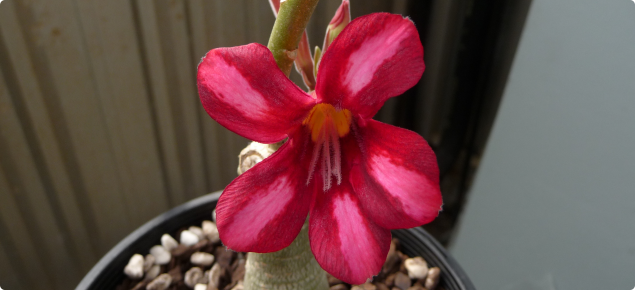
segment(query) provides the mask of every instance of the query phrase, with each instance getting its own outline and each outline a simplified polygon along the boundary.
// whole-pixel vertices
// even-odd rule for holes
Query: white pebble
[[[145,257],[144,264],[143,269],[144,267],[144,272],[148,272],[152,267],[155,263],[156,259],[152,254],[147,254]]]
[[[216,224],[214,222],[206,220],[207,221],[203,221],[202,225],[202,229],[205,236],[208,239],[213,243],[216,243],[220,241],[219,234]]]
[[[193,233],[188,230],[185,230],[181,232],[180,239],[181,244],[188,246],[191,246],[197,244],[199,241],[199,239],[197,235]]]
[[[145,280],[152,280],[158,276],[160,274],[161,266],[157,265],[153,265],[146,273],[144,279]]]
[[[214,287],[217,288],[219,287],[220,278],[223,270],[219,264],[218,263],[213,265],[213,266],[209,272],[208,277],[208,282],[209,286],[213,289]]]
[[[155,258],[155,263],[159,265],[164,265],[170,262],[171,258],[171,253],[164,248],[163,246],[157,245],[150,249],[150,254],[152,254]]]
[[[147,290],[164,290],[168,288],[172,282],[172,278],[169,274],[165,273],[160,275],[148,284],[146,287]]]
[[[203,230],[199,227],[195,226],[191,226],[188,230],[193,233],[201,240],[205,238],[203,232]]]
[[[194,286],[194,290],[207,290],[207,285],[205,284],[199,284],[201,283],[197,284]]]
[[[128,263],[124,268],[124,272],[129,278],[134,279],[140,279],[143,275],[144,258],[142,255],[138,254],[134,254],[131,258]]]
[[[214,261],[214,256],[211,254],[203,252],[196,252],[191,255],[190,262],[195,265],[202,266],[211,266]]]
[[[177,247],[178,246],[178,242],[170,235],[168,234],[164,234],[161,238],[161,243],[164,248],[169,251],[170,251]]]
[[[427,276],[428,270],[427,262],[420,257],[416,257],[414,258],[409,258],[404,261],[404,265],[408,272],[408,274],[409,278],[414,279],[423,279]]]
[[[427,277],[425,281],[425,287],[430,290],[431,290],[435,289],[439,282],[439,278],[441,270],[437,267],[433,267],[431,268],[430,268],[427,274]]]
[[[201,282],[204,278],[203,277],[203,271],[198,267],[193,267],[185,273],[184,282],[188,287],[192,288],[197,284]]]

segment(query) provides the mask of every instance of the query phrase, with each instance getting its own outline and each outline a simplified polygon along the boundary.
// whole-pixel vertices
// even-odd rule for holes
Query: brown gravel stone
[[[352,286],[351,290],[377,290],[377,287],[373,283],[369,282],[366,283],[361,285],[358,285]]]
[[[405,274],[401,272],[398,272],[395,277],[394,285],[399,288],[403,290],[405,290],[409,288],[412,285],[411,282],[410,278]]]
[[[336,284],[338,285],[334,285],[329,288],[329,290],[346,290],[350,289],[344,284]]]
[[[331,286],[332,286],[343,283],[342,281],[327,273],[327,279],[330,287]]]
[[[236,267],[232,267],[233,271],[232,275],[231,276],[232,283],[237,282],[243,280],[245,273],[245,260],[243,259],[237,259],[235,263]]]
[[[390,290],[390,288],[385,284],[381,282],[378,282],[375,284],[377,288],[377,290]]]
[[[393,239],[391,243],[387,258],[382,268],[382,274],[386,274],[394,272],[399,265],[401,261],[401,259],[397,252],[397,246],[396,239]]]
[[[132,289],[133,290],[137,290],[146,289],[147,284],[151,281],[145,280],[143,281],[142,281],[136,284]]]
[[[367,290],[377,290],[376,284],[375,286],[373,283],[369,282],[366,283],[361,285],[358,285],[362,288],[360,289]]]
[[[191,247],[196,251],[198,251],[205,247],[209,244],[210,244],[210,241],[206,239],[202,239],[196,244]]]
[[[222,289],[225,290],[230,290],[236,286],[237,284],[237,282],[233,282],[233,283],[227,285]]]
[[[236,253],[236,252],[228,250],[221,246],[217,247],[216,247],[214,256],[215,256],[217,263],[222,267],[228,269],[232,263],[233,260]]]
[[[177,265],[177,266],[170,270],[168,273],[171,276],[173,281],[180,281],[184,278],[183,277],[181,270],[181,267]]]
[[[385,280],[385,284],[389,287],[393,287],[396,275],[395,273],[388,275],[386,279]]]
[[[172,256],[179,258],[185,256],[189,256],[192,254],[191,253],[195,252],[192,248],[187,246],[180,244],[178,246],[171,251]]]

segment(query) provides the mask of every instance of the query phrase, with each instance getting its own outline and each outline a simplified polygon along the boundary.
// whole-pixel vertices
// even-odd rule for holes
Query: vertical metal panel
[[[8,251],[3,244],[0,237],[0,277],[2,277],[2,286],[5,289],[37,289],[23,285],[28,279],[20,275],[23,274],[19,271],[24,267],[18,267],[13,264],[12,263],[15,258],[7,256]],[[1,224],[4,220],[0,220],[0,228],[5,226]],[[0,234],[4,234],[2,230],[0,230]]]
[[[187,200],[186,195],[183,189],[186,182],[181,170],[181,157],[179,153],[179,148],[177,132],[177,120],[174,115],[170,93],[168,85],[168,79],[164,72],[168,69],[165,62],[165,50],[161,44],[161,33],[158,24],[155,5],[160,2],[145,0],[134,1],[137,8],[144,51],[142,51],[147,69],[150,87],[157,124],[160,146],[162,152],[170,196],[170,204],[174,205],[182,203]]]
[[[82,36],[89,56],[87,60],[95,83],[95,89],[103,112],[109,138],[116,163],[116,167],[130,222],[140,224],[168,208],[166,188],[163,179],[159,155],[152,123],[151,109],[144,81],[143,70],[135,33],[132,6],[125,0],[114,1],[75,1],[82,28]]]
[[[73,286],[74,278],[79,274],[77,268],[76,261],[72,261],[67,238],[58,225],[59,221],[51,206],[51,202],[46,194],[34,162],[15,108],[2,74],[0,74],[0,164],[5,180],[3,184],[1,206],[2,218],[11,236],[22,236],[13,242],[21,251],[25,258],[29,259],[28,263],[38,263],[36,269],[43,266],[48,272],[50,280],[49,285],[61,289]],[[23,239],[30,243],[23,243]]]
[[[52,2],[44,1],[18,2],[18,15],[27,35],[28,49],[36,68],[37,81],[43,89],[45,103],[55,125],[58,136],[71,168],[71,178],[80,180],[87,195],[99,233],[98,248],[103,252],[123,236],[122,230],[131,230],[125,202],[110,139],[108,135],[103,108],[96,91],[95,81],[89,66],[86,48],[81,36],[82,28],[76,16],[74,4],[68,0]]]
[[[2,262],[4,267],[13,269],[21,273],[25,286],[35,287],[32,289],[46,289],[46,285],[51,285],[49,276],[49,273],[44,271],[44,266],[35,248],[33,240],[30,235],[29,231],[37,231],[37,228],[28,228],[23,219],[15,200],[15,195],[14,190],[5,176],[3,166],[0,166],[0,218],[2,221],[0,224],[0,238],[7,255],[10,259]],[[9,114],[10,108],[3,96],[3,101],[0,101],[0,115]],[[43,283],[40,285],[30,285],[32,281],[39,281]],[[6,94],[0,92],[0,97]],[[0,153],[6,152],[3,149]],[[43,274],[38,276],[38,272]],[[6,279],[2,276],[2,280]]]
[[[187,23],[184,0],[173,0],[167,5],[157,6],[157,12],[160,20],[159,25],[162,32],[162,44],[165,48],[168,79],[172,101],[172,108],[176,118],[178,129],[177,133],[181,146],[181,169],[186,181],[184,190],[188,199],[198,196],[205,192],[206,186],[205,172],[203,164],[202,141],[200,135],[198,112],[200,104],[196,88],[196,65],[191,62],[190,38]]]
[[[93,244],[90,237],[92,232],[93,240],[97,240],[95,223],[87,201],[85,194],[79,194],[78,183],[71,180],[69,172],[65,163],[63,153],[58,143],[53,121],[47,110],[41,88],[38,84],[34,65],[30,58],[24,37],[14,11],[13,3],[5,3],[3,9],[0,9],[0,49],[0,57],[3,57],[3,64],[0,68],[4,71],[4,75],[15,100],[19,102],[21,121],[32,148],[32,153],[48,195],[53,196],[50,200],[57,214],[61,215],[69,233],[73,248],[77,250],[81,267],[86,268],[93,264],[96,258]]]

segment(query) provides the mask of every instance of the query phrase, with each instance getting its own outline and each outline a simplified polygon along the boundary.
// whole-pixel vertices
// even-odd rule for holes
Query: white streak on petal
[[[346,193],[337,197],[333,200],[334,204],[334,210],[333,215],[335,216],[338,226],[339,238],[341,242],[341,252],[350,269],[356,272],[362,272],[370,278],[375,273],[362,261],[373,261],[377,257],[371,250],[376,250],[367,237],[373,237],[366,225],[366,220],[362,215],[358,206]]]
[[[266,104],[266,99],[259,92],[252,88],[248,81],[234,66],[229,64],[219,57],[213,64],[217,67],[209,71],[224,72],[214,77],[208,77],[213,86],[218,98],[219,99],[242,112],[248,112],[256,119],[260,118],[267,113],[262,110],[271,107]],[[248,118],[251,116],[244,116]]]
[[[428,188],[434,188],[434,184],[430,182],[427,178],[419,173],[397,165],[392,162],[389,157],[382,155],[373,155],[370,160],[370,174],[374,176],[377,181],[382,185],[391,196],[402,201],[404,212],[415,219],[422,219],[429,211],[421,211],[421,204],[415,203],[426,199],[422,196],[426,193]],[[439,209],[432,209],[433,211]]]
[[[261,189],[253,193],[253,197],[250,201],[241,211],[235,214],[240,217],[235,219],[231,226],[241,229],[241,231],[257,233],[264,229],[267,224],[286,208],[293,197],[295,189],[287,176],[281,176],[270,184],[269,187]],[[250,244],[252,241],[244,241],[245,244]],[[252,237],[256,238],[258,235],[256,234]]]
[[[364,41],[362,45],[354,52],[350,56],[345,76],[344,83],[350,90],[350,93],[354,95],[369,84],[378,68],[388,59],[395,55],[401,46],[401,42],[410,35],[407,30],[408,26],[403,25],[397,30],[387,29],[385,28],[379,33]]]

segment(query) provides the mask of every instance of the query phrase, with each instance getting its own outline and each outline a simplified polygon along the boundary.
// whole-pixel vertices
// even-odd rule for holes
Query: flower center
[[[308,186],[321,155],[321,171],[323,179],[323,190],[326,191],[331,188],[331,179],[333,176],[337,178],[337,184],[341,184],[341,154],[339,138],[346,136],[350,131],[352,116],[350,111],[346,109],[336,109],[331,104],[316,104],[303,122],[307,127],[311,133],[311,139],[315,143],[307,181]]]

